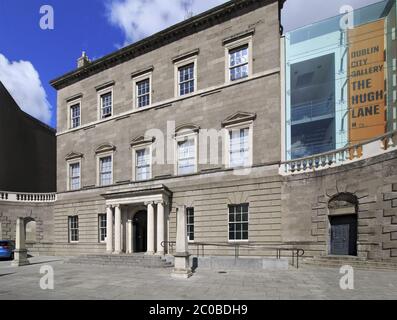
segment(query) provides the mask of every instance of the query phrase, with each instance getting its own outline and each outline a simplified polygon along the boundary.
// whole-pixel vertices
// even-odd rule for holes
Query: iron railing
[[[299,258],[303,256],[305,252],[303,248],[287,247],[275,247],[264,244],[258,243],[219,243],[198,242],[190,243],[189,242],[189,246],[194,246],[195,248],[192,252],[198,257],[204,257],[206,254],[206,247],[208,256],[208,247],[223,248],[233,248],[235,260],[240,257],[255,256],[271,256],[275,254],[276,259],[280,259],[283,257],[283,253],[287,252],[291,253],[288,255],[284,255],[284,257],[291,257],[291,263],[294,267],[299,268]],[[162,241],[161,246],[170,254],[176,253],[175,252],[176,241]],[[270,252],[272,253],[268,255],[264,255],[263,253],[246,255],[240,253],[242,249],[247,249],[251,251],[259,250],[263,251]]]

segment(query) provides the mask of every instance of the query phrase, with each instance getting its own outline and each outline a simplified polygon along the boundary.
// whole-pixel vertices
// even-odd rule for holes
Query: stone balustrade
[[[14,192],[0,191],[0,202],[3,201],[14,202],[35,203],[42,203],[55,202],[57,198],[56,193],[26,193]]]
[[[370,158],[377,155],[396,150],[397,130],[396,130],[370,140],[357,144],[348,146],[328,152],[297,159],[281,162],[279,172],[282,175],[286,175],[306,173],[322,170],[337,166],[343,165]]]

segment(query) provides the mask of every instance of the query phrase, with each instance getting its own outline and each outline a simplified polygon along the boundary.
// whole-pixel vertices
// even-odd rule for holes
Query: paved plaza
[[[354,285],[355,289],[345,291],[340,289],[339,282],[342,276],[338,269],[305,266],[299,269],[293,269],[281,271],[244,272],[221,270],[197,270],[193,277],[187,280],[173,279],[170,274],[172,269],[129,268],[65,264],[62,257],[37,257],[31,259],[31,265],[19,268],[11,267],[9,261],[0,261],[0,300],[15,299],[121,299],[176,300],[187,299],[191,300],[254,299],[340,299],[344,300],[355,299],[397,299],[397,272],[389,271],[379,271],[355,270]],[[54,290],[44,290],[40,288],[40,279],[44,276],[40,272],[40,268],[46,265],[52,266],[54,271]]]

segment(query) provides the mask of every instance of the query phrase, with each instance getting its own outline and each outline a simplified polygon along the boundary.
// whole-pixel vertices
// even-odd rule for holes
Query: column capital
[[[119,204],[113,205],[114,208],[116,208],[120,209],[121,205]]]
[[[112,209],[113,207],[113,205],[106,205],[107,210],[108,209]]]
[[[144,202],[145,207],[146,206],[150,205],[154,205],[156,203],[153,201],[146,201],[148,202]]]
[[[154,201],[154,204],[163,204],[164,208],[165,207],[169,205],[169,201],[165,200],[156,200],[158,201]]]

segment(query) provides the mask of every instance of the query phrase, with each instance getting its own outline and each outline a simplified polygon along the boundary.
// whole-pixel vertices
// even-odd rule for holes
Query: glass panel
[[[107,233],[106,224],[106,216],[105,214],[101,214],[100,216],[99,214],[99,240],[102,242],[106,240]]]
[[[76,127],[80,126],[80,104],[76,104],[71,107],[71,124],[72,128],[76,128]]]
[[[234,222],[235,220],[235,215],[233,214],[229,214],[229,220],[230,222]]]
[[[111,116],[112,110],[112,93],[110,92],[101,96],[101,100],[102,106],[101,104],[102,110],[102,118],[105,118]]]
[[[178,174],[190,174],[195,172],[195,164],[196,160],[195,159],[196,155],[195,148],[195,140],[193,139],[187,139],[187,140],[179,142],[178,143]]]
[[[330,54],[298,63],[291,66],[291,147],[290,151],[292,159],[304,157],[314,154],[326,152],[335,149],[336,144],[335,131],[335,58],[334,54]]]
[[[240,65],[248,63],[248,47],[246,44],[245,46],[231,50],[229,54],[230,56],[230,67],[234,67]]]
[[[142,107],[147,106],[150,104],[150,80],[148,79],[146,79],[136,84],[137,88],[137,104],[138,108]]]
[[[151,178],[151,162],[150,151],[149,147],[144,149],[138,150],[136,152],[136,180],[140,181],[145,180],[147,180]]]
[[[76,216],[72,217],[69,217],[69,227],[70,237],[70,241],[77,241],[79,240],[78,233],[78,217]]]
[[[100,159],[100,181],[102,186],[109,185],[112,183],[112,160],[111,156],[109,156]]]
[[[75,163],[70,165],[69,173],[70,177],[70,189],[72,190],[76,190],[80,188],[80,165],[79,163]]]
[[[242,204],[240,205],[229,205],[229,240],[248,240],[248,204]]]
[[[249,157],[248,128],[244,128],[246,129],[231,130],[229,134],[230,140],[230,167],[236,167],[247,166],[249,162]]]
[[[178,69],[179,75],[179,93],[181,96],[184,95],[194,92],[194,63],[193,63],[186,66],[181,67]]]
[[[249,67],[248,62],[249,64],[248,55],[248,46],[244,46],[239,48],[231,50],[229,53],[230,63],[229,61],[230,75],[230,80],[232,81],[248,77],[249,73]]]
[[[396,28],[396,0],[379,2],[353,11],[350,15],[353,28],[343,29],[340,24],[347,18],[340,15],[285,33],[286,79],[285,87],[286,107],[286,158],[289,160],[326,152],[356,144],[374,138],[397,128],[397,105],[393,96],[393,61],[396,57],[396,48],[391,41],[393,28]],[[371,83],[368,87],[365,83],[368,79]]]

